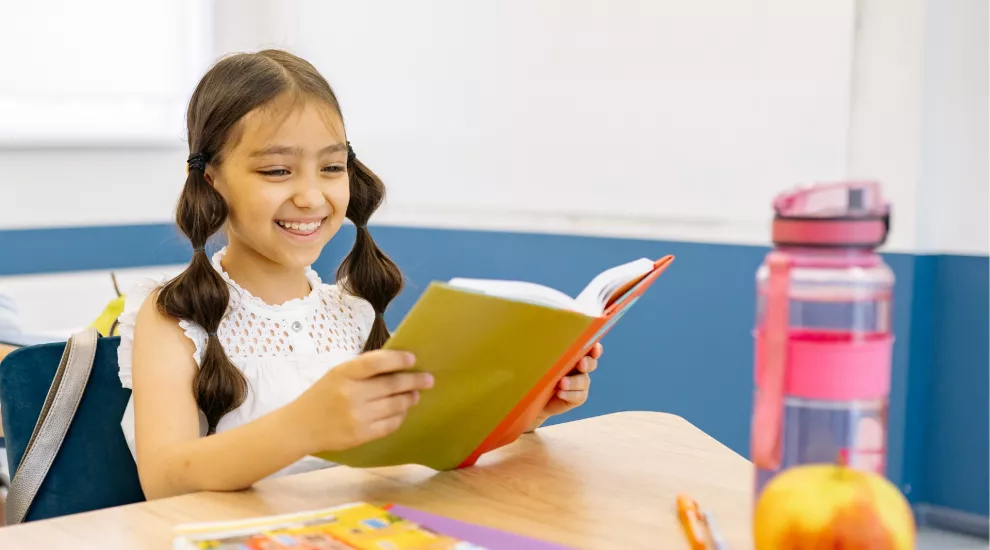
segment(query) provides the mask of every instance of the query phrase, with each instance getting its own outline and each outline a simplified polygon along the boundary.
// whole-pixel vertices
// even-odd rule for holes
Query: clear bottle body
[[[786,468],[809,463],[834,463],[843,455],[850,466],[883,474],[886,466],[886,445],[888,396],[883,383],[889,388],[890,355],[892,348],[891,312],[894,275],[879,256],[869,251],[817,250],[779,250],[787,254],[792,263],[788,276],[785,387],[781,420],[780,469],[756,468],[756,496],[775,474]],[[761,346],[768,346],[765,321],[769,300],[770,271],[765,262],[757,274],[757,308],[754,334],[759,358]],[[759,400],[761,389],[758,375],[754,399]],[[752,430],[767,429],[754,423]]]

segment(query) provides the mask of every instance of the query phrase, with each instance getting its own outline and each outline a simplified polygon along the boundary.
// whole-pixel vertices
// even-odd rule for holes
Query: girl
[[[357,157],[347,141],[340,106],[330,86],[311,64],[284,51],[269,50],[225,57],[209,70],[192,94],[187,113],[189,156],[187,178],[177,206],[177,224],[191,242],[195,253],[184,272],[162,284],[143,284],[128,294],[120,323],[120,380],[134,391],[121,423],[148,499],[204,490],[222,491],[244,489],[264,478],[330,465],[309,455],[324,450],[343,450],[386,435],[398,428],[406,412],[433,383],[429,374],[410,372],[415,360],[407,353],[379,350],[389,336],[382,314],[402,287],[401,273],[373,241],[366,224],[385,196],[383,184]],[[347,217],[357,226],[356,242],[337,272],[338,285],[325,284],[310,267]],[[538,423],[583,403],[601,348],[597,348],[578,365],[579,373],[565,378]],[[206,240],[223,229],[228,244],[210,258],[205,251]]]

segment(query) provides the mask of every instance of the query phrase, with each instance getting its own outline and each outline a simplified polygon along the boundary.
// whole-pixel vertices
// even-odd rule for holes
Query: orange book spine
[[[608,307],[603,315],[595,320],[564,353],[539,381],[467,458],[457,467],[462,468],[472,466],[483,454],[513,442],[534,423],[555,391],[560,380],[570,372],[581,358],[588,354],[592,347],[601,340],[618,320],[660,275],[673,260],[673,256],[666,256],[655,263],[654,269]]]

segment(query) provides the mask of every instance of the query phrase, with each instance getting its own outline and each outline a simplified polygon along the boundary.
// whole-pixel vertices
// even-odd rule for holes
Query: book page
[[[639,279],[654,269],[654,261],[643,258],[610,269],[603,272],[594,278],[579,295],[576,300],[579,310],[590,315],[600,315],[611,301],[617,297],[613,295],[632,281]]]
[[[458,288],[480,292],[488,295],[562,309],[569,309],[577,311],[575,300],[562,292],[540,284],[517,281],[508,281],[488,279],[453,278],[447,284]]]

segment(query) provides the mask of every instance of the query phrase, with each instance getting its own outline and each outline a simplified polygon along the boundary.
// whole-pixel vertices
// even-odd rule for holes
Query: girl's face
[[[219,169],[209,168],[207,174],[229,207],[227,229],[230,247],[257,254],[270,261],[288,268],[299,268],[314,264],[325,246],[343,224],[349,200],[349,180],[347,170],[347,149],[342,120],[332,109],[315,101],[294,102],[289,98],[282,98],[269,108],[262,108],[251,112],[240,121],[233,145],[225,154]]]

